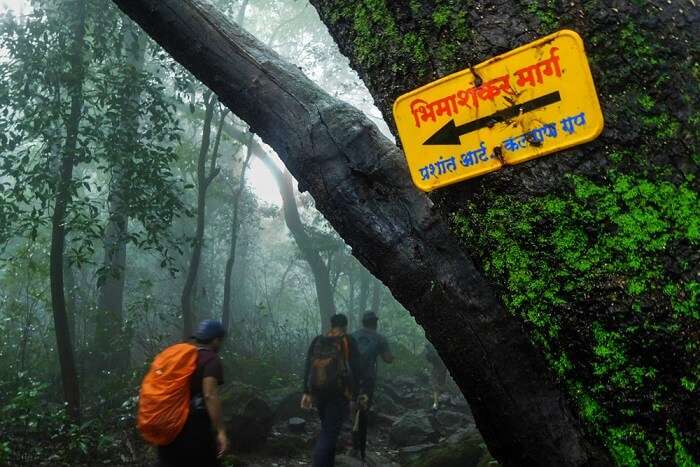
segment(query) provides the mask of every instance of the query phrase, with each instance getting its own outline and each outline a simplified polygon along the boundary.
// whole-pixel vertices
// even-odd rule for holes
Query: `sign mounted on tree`
[[[450,75],[401,96],[395,102],[393,112],[399,134],[412,178],[418,188],[427,191],[497,170],[506,165],[516,164],[593,140],[602,132],[603,118],[581,38],[575,31],[562,30],[473,67]]]

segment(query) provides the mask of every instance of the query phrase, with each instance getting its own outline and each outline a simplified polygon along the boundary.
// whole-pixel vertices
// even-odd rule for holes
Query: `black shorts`
[[[219,461],[217,455],[217,447],[216,440],[209,417],[206,411],[192,410],[182,430],[172,443],[158,448],[159,467],[219,467]]]

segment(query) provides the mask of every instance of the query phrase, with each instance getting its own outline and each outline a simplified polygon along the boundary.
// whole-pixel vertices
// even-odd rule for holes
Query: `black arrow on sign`
[[[423,143],[425,145],[460,145],[460,136],[508,120],[525,113],[530,112],[557,102],[561,100],[559,90],[531,100],[503,109],[492,114],[464,124],[456,126],[453,118]]]

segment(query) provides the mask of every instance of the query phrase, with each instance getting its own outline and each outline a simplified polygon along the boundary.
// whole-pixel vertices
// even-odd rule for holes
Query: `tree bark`
[[[248,137],[248,142],[246,146],[246,154],[241,171],[238,186],[234,193],[233,199],[230,243],[229,248],[229,254],[225,266],[224,285],[224,289],[221,320],[225,330],[229,330],[231,315],[231,292],[232,286],[231,281],[235,259],[238,236],[239,224],[239,208],[241,199],[245,185],[245,178],[247,167],[252,156],[253,150],[252,140],[254,135],[251,133]]]
[[[320,253],[307,233],[299,215],[297,203],[293,187],[291,175],[287,171],[283,173],[269,156],[262,159],[273,176],[278,186],[282,198],[285,221],[306,262],[308,263],[313,275],[316,289],[319,308],[321,331],[325,332],[330,329],[330,319],[336,312],[333,290],[331,285],[329,268],[322,258]]]
[[[69,416],[76,422],[80,417],[80,394],[66,307],[63,272],[66,231],[66,212],[72,197],[72,175],[78,143],[78,135],[83,103],[82,90],[84,76],[83,57],[85,38],[86,4],[84,0],[75,0],[73,32],[70,59],[70,80],[68,87],[71,99],[70,112],[66,122],[66,137],[61,159],[59,176],[56,187],[56,197],[52,219],[52,228],[50,254],[50,278],[51,300],[64,397],[67,404]]]
[[[571,414],[561,389],[551,380],[542,357],[529,341],[519,322],[509,316],[470,258],[454,246],[457,242],[430,200],[412,185],[402,154],[360,111],[328,95],[307,79],[298,68],[287,63],[210,6],[197,0],[114,0],[177,60],[217,93],[223,103],[236,111],[264,141],[273,147],[300,183],[300,190],[312,193],[317,207],[352,248],[355,256],[376,276],[381,279],[424,328],[470,403],[476,420],[491,452],[506,465],[608,465],[608,456],[588,441],[575,417]]]
[[[684,347],[688,336],[700,336],[699,296],[690,289],[700,290],[700,237],[687,231],[695,223],[679,217],[700,218],[700,161],[696,144],[700,139],[700,76],[698,72],[700,12],[696,2],[656,0],[641,2],[555,2],[547,0],[472,1],[397,0],[393,1],[311,0],[341,49],[364,81],[388,124],[393,127],[392,104],[398,96],[438,78],[482,62],[559,29],[573,29],[583,38],[605,119],[605,129],[596,141],[439,190],[430,195],[446,219],[450,221],[475,263],[497,285],[510,314],[522,318],[530,336],[577,407],[577,414],[608,448],[618,464],[678,463],[679,450],[689,452],[696,462],[700,461],[700,413],[690,402],[679,378],[695,378],[700,349]],[[644,382],[634,378],[639,367],[655,375]],[[616,342],[613,353],[600,355],[603,341]],[[624,354],[624,364],[613,361]]]
[[[124,372],[128,369],[130,356],[128,337],[123,329],[124,321],[123,310],[126,264],[128,225],[129,215],[127,201],[130,186],[123,167],[127,160],[114,160],[108,196],[109,212],[103,242],[103,265],[98,284],[97,312],[94,347],[96,354],[96,362],[101,370]],[[122,110],[122,125],[126,139],[123,154],[116,156],[122,159],[128,158],[127,148],[134,146],[138,135],[138,121],[137,117],[140,98],[137,94],[125,95]],[[124,27],[124,56],[130,73],[141,73],[144,62],[144,49],[140,36],[140,31],[125,22]]]
[[[212,122],[216,105],[216,96],[208,92],[205,99],[205,118],[203,124],[203,130],[197,169],[197,213],[195,237],[192,242],[192,251],[186,279],[181,297],[181,304],[183,316],[183,338],[187,339],[191,337],[193,329],[194,312],[193,293],[196,283],[197,275],[200,264],[204,237],[206,206],[206,193],[209,185],[219,171],[215,166],[218,144],[225,115],[222,115],[216,142],[212,157],[210,169],[207,173],[207,155],[209,151],[210,143]]]
[[[69,333],[71,340],[71,345],[75,352],[77,345],[77,319],[78,301],[76,298],[76,287],[73,267],[64,255],[64,265],[63,269],[64,279],[64,286],[66,306],[66,310]]]

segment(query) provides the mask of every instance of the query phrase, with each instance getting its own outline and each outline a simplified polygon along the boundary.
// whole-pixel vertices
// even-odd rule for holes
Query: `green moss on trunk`
[[[475,64],[555,30],[570,27],[583,36],[605,117],[605,132],[595,142],[441,190],[432,197],[451,223],[465,250],[475,258],[500,291],[505,306],[524,323],[592,435],[605,444],[619,465],[673,464],[692,465],[700,460],[700,219],[700,42],[700,21],[691,4],[678,0],[619,2],[614,9],[606,2],[591,0],[570,3],[547,0],[512,0],[506,3],[469,0],[361,0],[312,0],[340,45],[367,84],[386,120],[392,124],[391,107],[396,97],[434,79]]]

